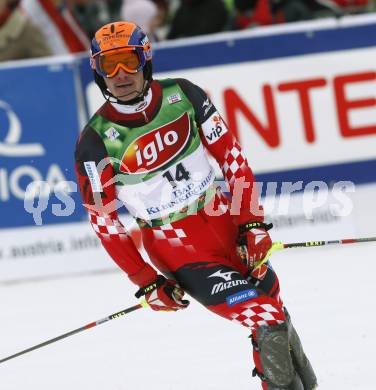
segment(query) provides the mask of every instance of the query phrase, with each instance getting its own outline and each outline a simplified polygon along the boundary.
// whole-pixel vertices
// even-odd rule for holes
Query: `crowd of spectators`
[[[262,26],[328,17],[341,17],[345,15],[376,11],[376,0],[109,0],[105,1],[95,0],[0,0],[0,61],[4,61],[87,51],[90,40],[97,29],[105,23],[122,19],[136,22],[145,30],[153,41],[157,41],[196,36],[230,30],[241,30]]]

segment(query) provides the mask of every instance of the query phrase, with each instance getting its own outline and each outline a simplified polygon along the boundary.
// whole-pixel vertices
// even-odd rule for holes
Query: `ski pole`
[[[102,319],[90,323],[86,325],[56,337],[34,346],[19,352],[15,354],[2,359],[0,359],[0,364],[4,362],[22,355],[45,346],[51,344],[55,342],[71,336],[80,332],[87,330],[96,326],[117,318],[144,307],[148,307],[147,301],[143,300],[138,304],[130,307],[108,316]]]
[[[266,262],[267,262],[271,255],[275,252],[279,250],[291,248],[306,247],[315,247],[329,245],[337,244],[337,245],[358,243],[371,242],[376,242],[376,237],[368,237],[366,238],[359,238],[347,239],[324,241],[310,241],[306,242],[290,243],[284,244],[283,242],[279,241],[273,243],[272,246],[267,253],[264,259],[260,260],[255,266],[255,269],[259,267]]]

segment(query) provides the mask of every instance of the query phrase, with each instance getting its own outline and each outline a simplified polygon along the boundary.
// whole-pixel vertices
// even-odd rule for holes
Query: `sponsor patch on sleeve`
[[[227,297],[226,300],[228,306],[232,306],[239,303],[250,300],[257,297],[258,296],[258,292],[254,289],[248,289],[250,290],[245,290],[232,295]]]
[[[201,126],[205,137],[208,144],[212,144],[219,140],[223,135],[227,133],[228,130],[226,125],[223,121],[219,114],[216,112],[210,116]]]
[[[85,169],[91,184],[92,190],[94,193],[98,192],[102,192],[103,190],[100,180],[100,178],[94,161],[85,161],[84,164]]]

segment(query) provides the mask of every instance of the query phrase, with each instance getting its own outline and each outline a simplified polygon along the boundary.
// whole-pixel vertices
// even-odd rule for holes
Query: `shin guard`
[[[295,329],[292,324],[290,315],[286,309],[284,309],[288,331],[291,353],[294,367],[300,378],[304,386],[304,390],[312,390],[316,388],[317,384],[317,379],[310,363],[304,352],[301,342],[297,333]]]
[[[264,390],[304,390],[303,385],[295,370],[289,348],[288,330],[286,323],[275,325],[258,327],[253,333],[254,356],[256,365],[256,369],[255,373],[259,376],[262,381]]]

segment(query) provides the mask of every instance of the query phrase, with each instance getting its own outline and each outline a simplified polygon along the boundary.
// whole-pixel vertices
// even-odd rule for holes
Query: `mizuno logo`
[[[211,292],[211,295],[214,295],[225,290],[241,285],[248,285],[248,283],[246,280],[240,279],[238,280],[234,280],[226,282],[221,282],[214,285]]]
[[[213,106],[211,102],[210,103],[209,99],[207,99],[203,102],[202,107],[203,109],[204,107],[204,116],[206,116],[209,111],[212,107]]]
[[[222,272],[222,270],[220,270],[214,273],[207,277],[209,278],[214,277],[218,277],[224,279],[226,282],[231,281],[232,277],[231,278],[232,274],[239,274],[238,272],[234,271]]]
[[[203,102],[202,106],[203,108],[210,105],[209,99],[207,99]]]
[[[216,294],[220,292],[231,288],[236,286],[243,285],[247,285],[248,283],[245,279],[241,279],[231,280],[232,279],[232,275],[235,274],[239,276],[237,277],[241,277],[241,275],[236,271],[227,271],[219,270],[214,273],[208,276],[208,278],[214,278],[214,277],[223,279],[226,282],[220,282],[215,284],[212,289],[211,294],[212,295]]]

